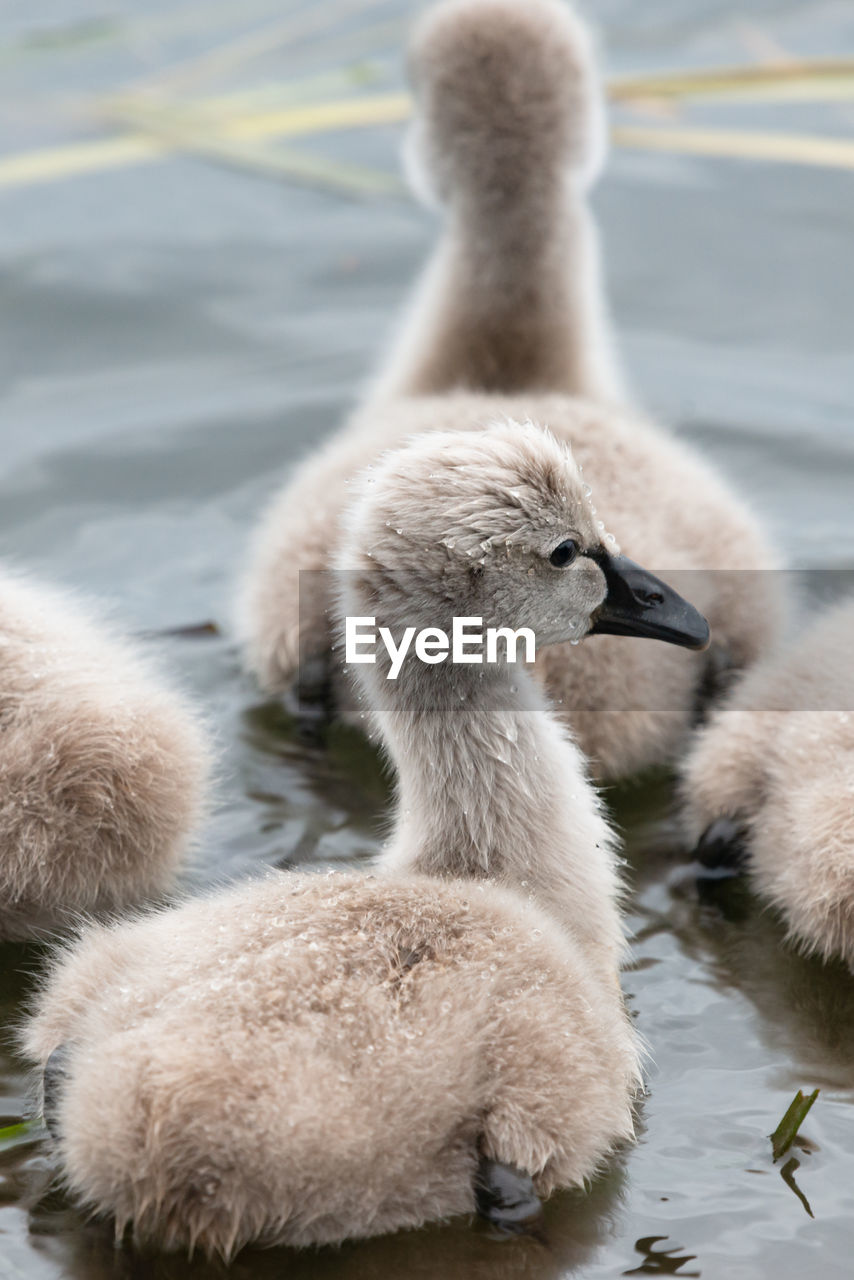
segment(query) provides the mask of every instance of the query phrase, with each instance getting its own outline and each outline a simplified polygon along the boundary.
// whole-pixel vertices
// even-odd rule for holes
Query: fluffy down
[[[71,1048],[56,1115],[61,1160],[69,1188],[82,1203],[166,1249],[194,1247],[228,1257],[246,1243],[303,1245],[377,1234],[472,1210],[474,1171],[481,1154],[527,1169],[541,1193],[583,1182],[632,1130],[631,1100],[638,1073],[637,1047],[615,988],[593,975],[576,944],[540,911],[495,887],[414,877],[391,881],[349,874],[316,875],[278,874],[125,926],[91,928],[54,967],[26,1032],[25,1049],[41,1068],[60,1043]]]
[[[419,285],[377,388],[379,396],[429,394],[460,388],[510,393],[525,390],[563,390],[605,399],[622,398],[622,382],[612,347],[600,277],[598,240],[585,198],[604,161],[606,131],[601,90],[588,33],[570,7],[555,0],[447,0],[428,12],[415,29],[408,58],[416,108],[405,154],[408,174],[418,196],[443,210],[443,235]]]
[[[201,809],[209,762],[201,727],[181,699],[164,687],[136,652],[88,619],[75,601],[3,570],[0,574],[0,938],[24,937],[61,924],[80,912],[103,912],[134,904],[170,888]]]
[[[686,827],[694,841],[718,818],[731,818],[742,834],[756,891],[779,910],[797,944],[826,958],[838,956],[854,966],[854,600],[829,609],[795,644],[755,667],[699,735],[683,769],[682,786]]]
[[[568,5],[557,0],[445,0],[428,11],[416,26],[409,47],[409,71],[417,101],[417,142],[424,151],[420,157],[440,198],[499,204],[502,198],[513,205],[556,184],[562,174],[596,175],[605,145],[601,95],[588,31]]]

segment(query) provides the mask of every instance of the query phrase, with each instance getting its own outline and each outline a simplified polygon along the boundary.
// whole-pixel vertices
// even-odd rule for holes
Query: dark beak
[[[594,615],[588,635],[605,634],[651,638],[695,650],[704,650],[710,642],[710,628],[705,618],[688,602],[664,582],[623,555],[613,556],[606,551],[600,550],[589,554],[599,565],[605,575],[608,591],[606,598]]]

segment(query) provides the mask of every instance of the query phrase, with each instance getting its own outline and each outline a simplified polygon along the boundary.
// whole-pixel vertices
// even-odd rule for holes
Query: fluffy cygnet
[[[726,673],[748,666],[763,652],[778,623],[776,578],[762,571],[777,563],[754,517],[699,454],[625,407],[604,312],[587,190],[602,150],[601,96],[585,30],[567,7],[553,0],[447,0],[428,13],[414,35],[411,62],[417,105],[412,152],[417,170],[445,210],[443,236],[390,361],[366,407],[294,472],[259,524],[243,585],[240,618],[248,665],[269,692],[290,690],[301,666],[304,687],[314,682],[326,703],[348,712],[345,691],[328,685],[330,599],[321,572],[332,565],[351,498],[350,480],[370,461],[415,432],[473,430],[500,419],[535,420],[571,445],[603,519],[630,556],[666,575],[688,571],[674,580],[708,615],[715,640],[704,665],[673,649],[609,639],[576,654],[559,645],[542,653],[539,672],[599,777],[615,777],[676,757],[702,704]]]
[[[682,792],[688,836],[699,843],[698,856],[711,865],[745,859],[756,891],[779,910],[795,943],[826,958],[837,956],[854,965],[854,628],[854,600],[829,609],[795,643],[759,664],[747,675],[698,736],[682,772]]]
[[[163,685],[137,651],[89,619],[75,600],[6,570],[0,571],[0,938],[23,938],[69,922],[82,912],[110,912],[161,894],[172,887],[179,863],[201,812],[210,757],[200,724],[182,699]]]
[[[26,1049],[45,1074],[45,1111],[66,1185],[84,1205],[160,1248],[193,1248],[229,1256],[246,1243],[307,1245],[381,1233],[478,1208],[494,1220],[516,1226],[538,1211],[538,1195],[584,1182],[632,1131],[632,1097],[639,1078],[639,1045],[624,1012],[617,975],[623,945],[615,843],[578,751],[523,668],[501,651],[490,666],[407,661],[395,681],[382,654],[356,672],[399,775],[394,831],[373,876],[278,873],[138,922],[90,930],[53,967],[25,1036]],[[370,475],[349,521],[341,569],[342,613],[375,616],[379,626],[442,627],[451,615],[480,613],[499,625],[535,627],[545,642],[614,629],[701,647],[709,633],[697,611],[603,540],[568,452],[543,432],[506,425],[478,435],[427,436],[385,459]]]

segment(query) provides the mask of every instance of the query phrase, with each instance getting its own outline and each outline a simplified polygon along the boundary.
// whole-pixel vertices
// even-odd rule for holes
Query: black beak
[[[613,556],[603,549],[589,554],[599,565],[605,575],[608,591],[606,598],[594,615],[587,635],[606,634],[651,638],[695,650],[704,650],[710,642],[710,628],[705,618],[688,602],[664,582],[623,555]]]

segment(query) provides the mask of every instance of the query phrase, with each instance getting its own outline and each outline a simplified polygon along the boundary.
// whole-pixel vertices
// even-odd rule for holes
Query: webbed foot
[[[69,1074],[68,1068],[70,1053],[68,1044],[61,1044],[48,1057],[43,1074],[43,1119],[50,1135],[55,1141],[59,1138],[58,1113],[60,1091]]]
[[[695,850],[696,859],[706,868],[714,869],[727,868],[740,869],[745,865],[748,856],[746,846],[746,831],[744,826],[735,819],[728,817],[721,817],[712,822],[702,834]]]
[[[513,1166],[482,1157],[479,1165],[474,1184],[477,1211],[480,1216],[502,1231],[517,1234],[528,1232],[539,1225],[542,1215],[542,1205],[529,1175]]]
[[[312,745],[322,745],[326,731],[335,717],[335,704],[330,663],[326,653],[302,656],[296,683],[285,697],[285,708],[295,717],[299,737]]]

